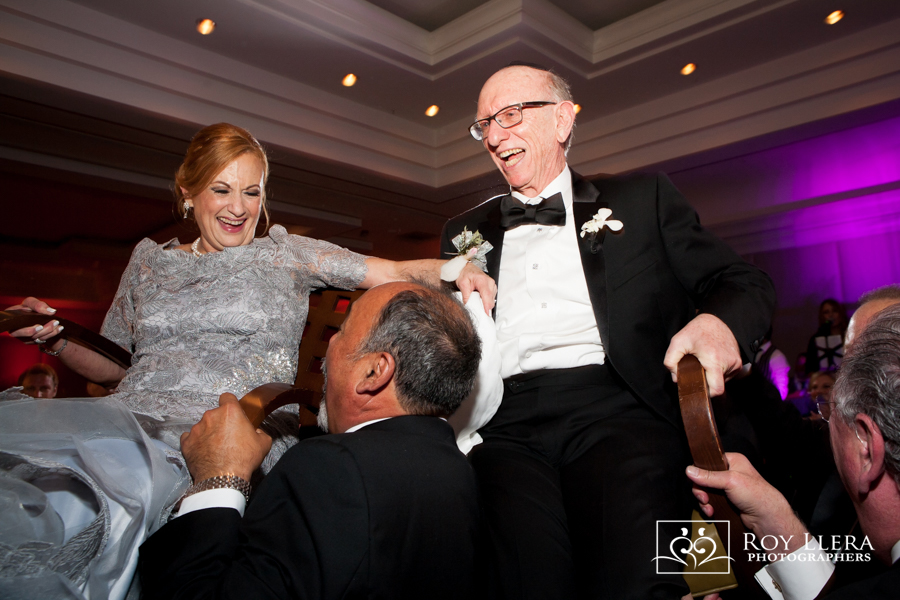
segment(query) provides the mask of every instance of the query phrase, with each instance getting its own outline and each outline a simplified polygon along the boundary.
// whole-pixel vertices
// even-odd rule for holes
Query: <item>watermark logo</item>
[[[744,535],[744,548],[749,561],[766,562],[773,562],[782,560],[804,562],[871,562],[874,549],[867,535],[859,539],[853,535],[814,536],[805,532],[802,537],[766,535],[759,538],[747,531]],[[814,551],[805,553],[792,551],[801,546]],[[814,552],[818,549],[823,552]]]
[[[731,574],[730,559],[730,522],[726,520],[696,523],[696,535],[693,535],[696,522],[688,520],[657,520],[656,539],[657,555],[654,559],[657,574],[680,574],[696,571],[703,565],[710,564],[701,570],[705,574]],[[671,530],[677,528],[681,534],[673,538]],[[725,534],[722,539],[716,534],[717,529]]]

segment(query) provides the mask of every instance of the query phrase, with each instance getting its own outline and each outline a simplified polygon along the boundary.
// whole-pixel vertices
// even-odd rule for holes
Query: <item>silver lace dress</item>
[[[365,257],[323,241],[288,234],[283,226],[272,226],[269,237],[256,239],[250,244],[199,256],[175,249],[178,239],[161,246],[145,238],[135,249],[103,325],[102,334],[133,353],[132,365],[114,395],[133,411],[148,434],[177,448],[179,437],[209,409],[218,406],[218,395],[229,391],[239,398],[254,388],[268,382],[294,383],[297,367],[297,351],[307,316],[310,291],[326,286],[355,289],[366,276]],[[276,439],[263,467],[266,472],[297,439],[298,418],[281,409],[267,420],[265,429]]]
[[[177,450],[179,436],[213,406],[224,391],[240,396],[257,386],[271,381],[294,382],[297,350],[307,316],[310,291],[325,286],[356,288],[366,275],[365,257],[328,243],[288,234],[281,226],[273,226],[268,238],[255,239],[251,244],[197,257],[176,249],[177,239],[161,246],[146,239],[135,248],[101,332],[133,353],[133,364],[113,395],[106,398],[43,400],[26,397],[16,388],[0,393],[0,599],[52,598],[86,600],[136,598],[140,591],[132,583],[140,543],[163,523],[169,508],[189,484],[189,475]],[[264,471],[297,439],[297,415],[281,411],[272,414],[264,426],[275,440]]]

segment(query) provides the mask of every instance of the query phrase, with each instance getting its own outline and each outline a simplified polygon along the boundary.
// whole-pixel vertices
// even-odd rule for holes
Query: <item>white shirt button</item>
[[[537,264],[539,263],[535,263],[532,265],[532,269],[535,270],[537,270],[539,265]]]
[[[547,304],[548,303],[544,302],[540,304],[542,309],[546,309],[547,308]]]
[[[533,353],[531,351],[527,351],[525,354],[525,358],[529,358],[531,357]]]

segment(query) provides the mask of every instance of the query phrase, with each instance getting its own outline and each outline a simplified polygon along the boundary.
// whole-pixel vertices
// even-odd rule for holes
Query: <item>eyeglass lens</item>
[[[820,399],[816,401],[817,410],[824,420],[828,421],[832,413],[832,402]]]
[[[470,128],[472,135],[479,141],[483,140],[493,119],[504,129],[509,128],[520,123],[523,119],[522,109],[518,106],[511,106],[504,109],[489,119],[483,119],[473,124]]]

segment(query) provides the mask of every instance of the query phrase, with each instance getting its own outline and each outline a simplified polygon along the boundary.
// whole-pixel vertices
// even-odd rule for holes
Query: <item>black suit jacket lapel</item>
[[[487,274],[493,277],[499,288],[500,274],[500,263],[505,232],[500,226],[501,215],[500,210],[500,199],[502,195],[487,201],[490,205],[484,218],[470,227],[470,231],[479,231],[484,239],[492,245],[492,250],[488,252],[486,258]],[[492,317],[496,320],[496,304],[492,312]],[[451,234],[456,235],[458,231]]]
[[[603,243],[606,233],[606,228],[601,229],[593,238],[588,234],[583,239],[580,235],[582,224],[592,219],[600,208],[608,208],[608,203],[600,199],[600,192],[593,184],[582,178],[573,171],[573,215],[575,219],[575,231],[588,290],[604,350],[609,354],[609,338],[607,288],[605,260],[603,249]]]
[[[492,244],[493,248],[486,256],[487,270],[488,275],[494,278],[499,288],[500,266],[500,262],[502,253],[503,241],[505,232],[500,226],[501,213],[500,212],[500,202],[498,198],[486,216],[486,220],[479,225],[479,230],[483,238]]]

